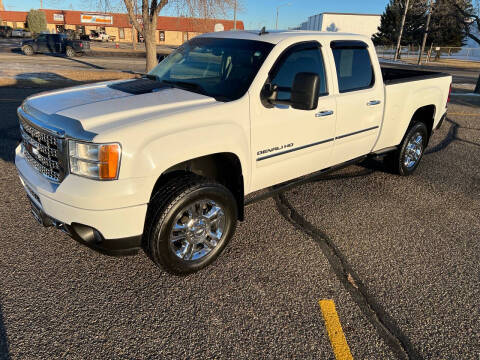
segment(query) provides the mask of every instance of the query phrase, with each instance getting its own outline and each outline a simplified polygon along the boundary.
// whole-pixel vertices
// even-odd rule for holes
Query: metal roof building
[[[380,24],[381,15],[377,14],[340,13],[325,12],[317,15],[310,16],[307,21],[301,24],[301,26],[295,29],[302,30],[307,30],[324,31],[363,34],[370,37],[378,31]]]

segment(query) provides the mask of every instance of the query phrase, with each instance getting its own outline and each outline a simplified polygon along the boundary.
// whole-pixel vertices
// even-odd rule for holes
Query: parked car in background
[[[12,35],[12,28],[9,26],[0,26],[0,37],[11,37]]]
[[[103,31],[91,30],[90,37],[89,35],[90,40],[98,41],[107,42],[110,40],[114,41],[110,35],[106,34],[107,33]]]
[[[20,37],[25,38],[30,37],[32,36],[31,32],[28,31],[24,29],[13,29],[11,33],[11,36],[14,37]]]
[[[41,34],[35,39],[23,41],[21,45],[22,52],[26,55],[30,56],[36,53],[43,53],[64,54],[68,57],[72,57],[84,53],[90,49],[90,45],[88,41],[74,40],[68,39],[67,34]]]

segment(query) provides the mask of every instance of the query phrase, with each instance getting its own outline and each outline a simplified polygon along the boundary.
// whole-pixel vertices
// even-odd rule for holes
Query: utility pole
[[[405,24],[406,18],[408,12],[409,4],[410,0],[406,0],[404,13],[402,19],[400,31],[398,39],[397,46],[394,59],[395,61],[398,60],[399,52],[400,54],[401,41]]]
[[[237,29],[237,20],[236,22],[237,16],[237,0],[234,0],[234,31],[238,30]]]
[[[428,36],[429,28],[430,23],[433,10],[433,0],[430,0],[429,3],[429,11],[426,24],[425,30],[423,38],[422,44],[419,55],[417,64],[420,65],[423,54],[425,48],[426,42]]]
[[[290,3],[287,3],[277,6],[276,11],[276,30],[278,30],[278,24],[279,10],[280,8],[285,6],[289,6],[292,4]]]
[[[43,7],[43,0],[40,0],[40,9],[44,8]]]

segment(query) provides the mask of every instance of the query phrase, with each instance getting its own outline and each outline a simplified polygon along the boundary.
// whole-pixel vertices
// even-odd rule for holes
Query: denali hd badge
[[[258,156],[269,153],[278,151],[283,150],[290,148],[294,146],[294,143],[289,143],[291,144],[288,144],[280,146],[267,149],[260,151],[257,152],[257,156]]]

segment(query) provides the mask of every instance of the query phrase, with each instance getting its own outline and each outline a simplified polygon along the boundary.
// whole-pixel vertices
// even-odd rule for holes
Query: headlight
[[[110,180],[117,179],[119,171],[121,154],[121,149],[120,144],[116,143],[106,144],[98,144],[78,142],[73,140],[69,140],[69,153],[70,173],[98,180]]]

